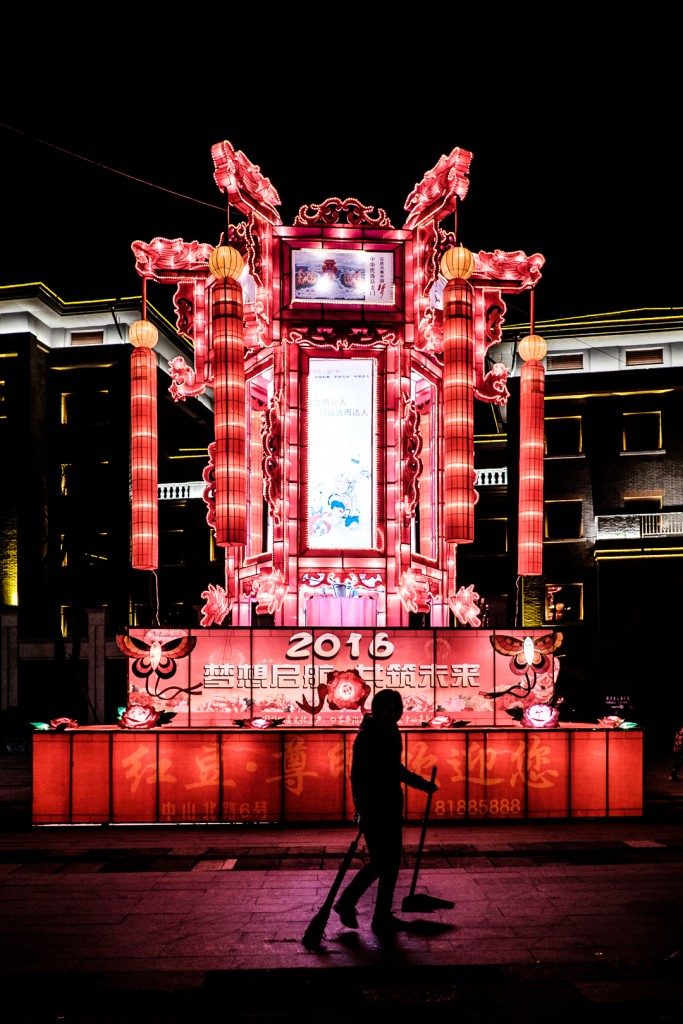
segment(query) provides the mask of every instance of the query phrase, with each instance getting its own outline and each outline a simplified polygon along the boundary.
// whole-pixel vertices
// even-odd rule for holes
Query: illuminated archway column
[[[211,308],[213,343],[215,462],[215,529],[216,543],[225,548],[246,545],[247,518],[246,437],[246,411],[245,396],[242,289],[237,280],[244,266],[241,254],[231,246],[219,246],[211,253],[208,267],[216,280],[211,292]],[[234,553],[226,551],[226,571]]]
[[[444,477],[443,536],[447,546],[448,594],[455,592],[455,552],[450,546],[474,541],[474,507],[476,500],[474,485],[474,293],[467,280],[474,271],[474,256],[466,248],[459,246],[446,251],[441,262],[441,272],[447,281],[443,297],[443,401]]]
[[[157,328],[145,319],[131,323],[129,330],[129,339],[133,348],[130,367],[131,379],[131,502],[132,510],[131,533],[132,543],[131,562],[133,569],[152,570],[158,569],[158,435],[157,412],[157,372],[156,357],[153,351],[158,339]],[[145,313],[145,303],[143,297],[143,318]]]
[[[532,333],[520,342],[518,352],[524,361],[520,373],[520,442],[519,465],[518,546],[518,576],[542,575],[542,564],[544,525],[544,396],[545,372],[541,360],[546,356],[547,346],[543,338]]]

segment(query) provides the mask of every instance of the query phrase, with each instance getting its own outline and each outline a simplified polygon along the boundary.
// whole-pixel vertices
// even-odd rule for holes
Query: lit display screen
[[[394,305],[393,256],[391,252],[319,249],[299,249],[292,252],[293,299],[299,302],[349,304]]]
[[[371,359],[325,359],[310,359],[308,394],[308,547],[325,550],[366,549],[374,547],[375,527],[374,517],[375,385],[375,362]]]

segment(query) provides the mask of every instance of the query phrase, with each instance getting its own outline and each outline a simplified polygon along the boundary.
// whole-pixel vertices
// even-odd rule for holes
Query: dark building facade
[[[189,354],[189,346],[152,307],[147,310],[160,332],[157,350],[158,382],[160,569],[155,573],[140,573],[131,569],[130,458],[130,363],[129,324],[140,317],[140,300],[66,303],[42,285],[2,289],[0,293],[0,439],[3,451],[13,457],[0,498],[0,576],[4,613],[15,613],[18,641],[32,657],[21,658],[15,685],[5,682],[2,705],[18,704],[48,714],[66,706],[83,720],[94,714],[86,699],[84,647],[88,642],[88,613],[98,610],[108,639],[129,624],[196,622],[203,589],[215,570],[205,507],[201,499],[201,472],[212,433],[211,402],[205,398],[176,403],[170,396],[167,368],[171,357]],[[126,695],[122,665],[112,663],[112,704]],[[3,630],[4,650],[12,643]],[[196,487],[176,482],[197,479]]]

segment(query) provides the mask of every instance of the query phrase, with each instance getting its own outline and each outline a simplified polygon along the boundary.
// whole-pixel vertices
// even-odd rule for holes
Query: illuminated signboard
[[[382,688],[394,688],[403,695],[404,711],[401,726],[425,726],[437,715],[483,727],[511,722],[505,709],[526,693],[526,702],[549,700],[560,662],[551,658],[545,671],[520,676],[518,668],[512,669],[511,658],[494,652],[490,630],[385,630],[361,627],[357,629],[263,630],[244,628],[190,631],[195,644],[192,650],[156,678],[149,659],[130,663],[129,698],[132,703],[146,703],[174,713],[174,726],[229,726],[260,718],[297,728],[309,726],[357,726],[363,713],[368,713],[373,693]],[[161,633],[160,640],[167,641],[169,630],[130,630],[145,648]]]
[[[365,304],[378,305],[394,305],[393,253],[386,251],[318,249],[296,249],[292,251],[292,297],[295,302],[322,303],[353,305]]]
[[[374,397],[375,389],[375,361],[371,359],[314,359],[310,359],[308,386],[308,547],[322,550],[362,550],[374,547],[375,525],[374,475],[375,431]]]

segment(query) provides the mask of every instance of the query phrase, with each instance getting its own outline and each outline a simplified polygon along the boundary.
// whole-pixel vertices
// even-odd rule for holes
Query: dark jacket
[[[387,726],[379,722],[371,715],[366,715],[361,723],[353,745],[351,776],[352,793],[356,812],[362,817],[370,816],[388,818],[403,815],[403,783],[426,792],[431,789],[431,782],[406,768],[402,761],[402,740],[398,726]]]

